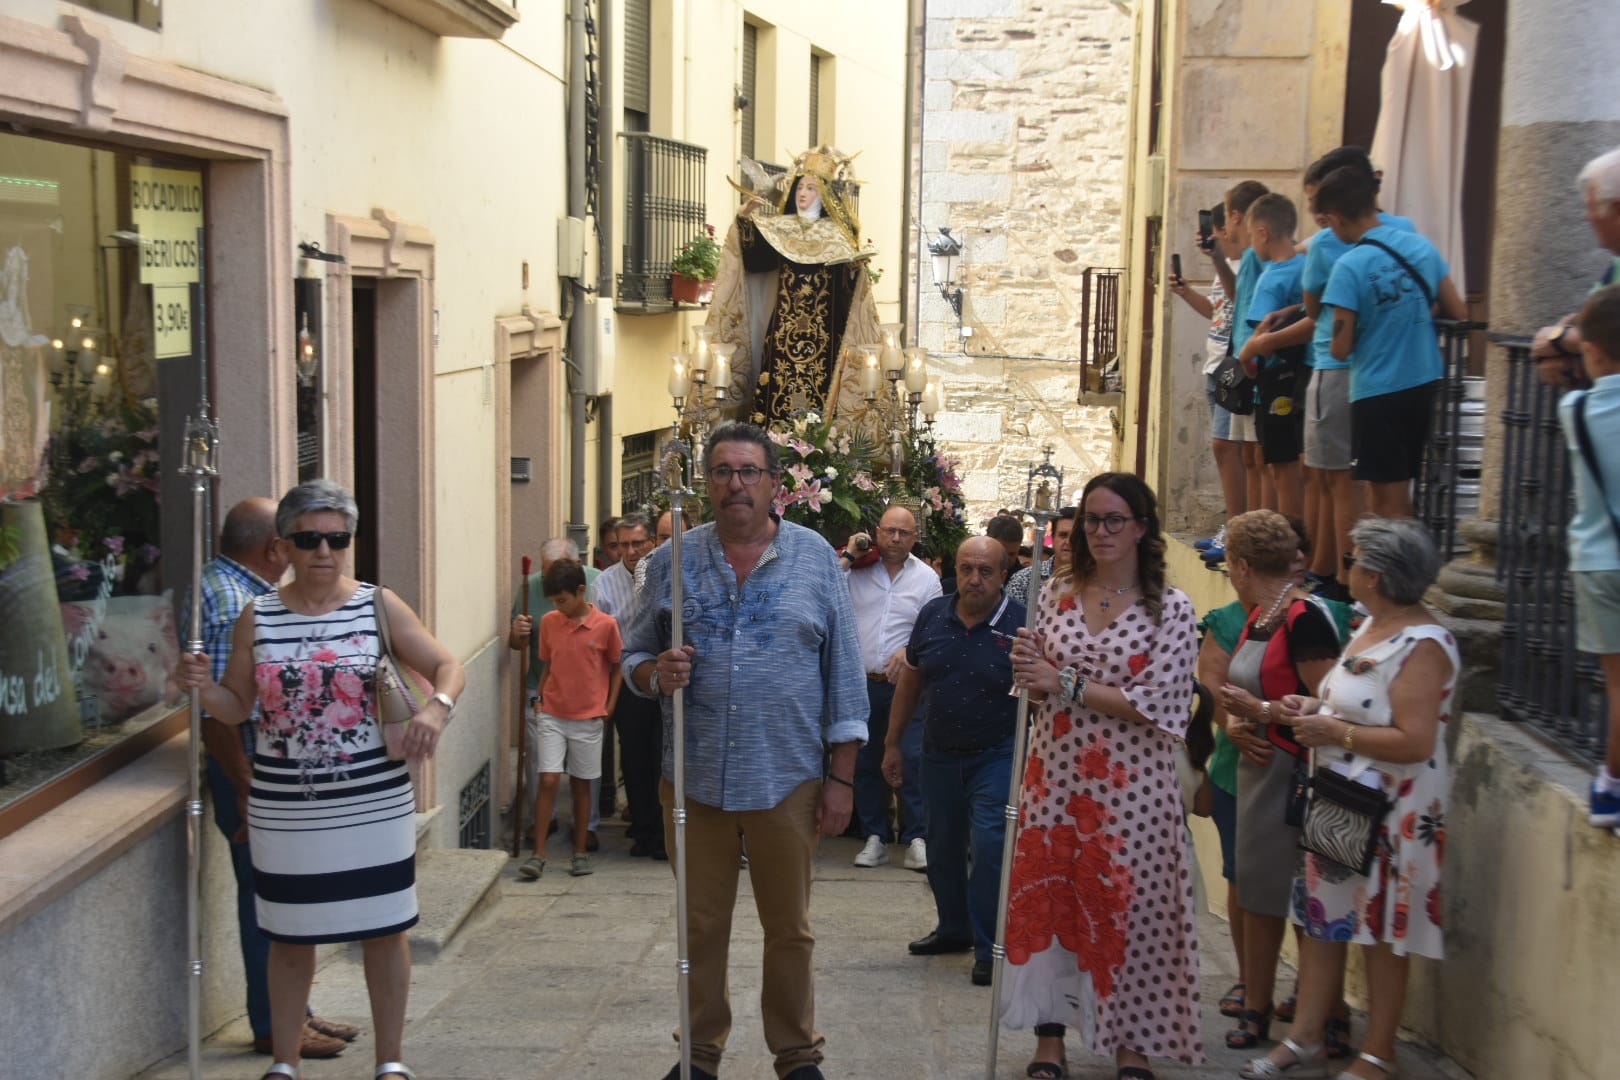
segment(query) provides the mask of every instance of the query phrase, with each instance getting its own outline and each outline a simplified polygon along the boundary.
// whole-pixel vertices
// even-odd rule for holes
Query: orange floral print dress
[[[1173,750],[1187,728],[1197,647],[1195,611],[1183,592],[1167,588],[1157,622],[1139,599],[1096,636],[1088,631],[1071,580],[1051,581],[1039,594],[1037,621],[1051,663],[1077,666],[1092,684],[1119,687],[1151,724],[1132,723],[1051,698],[1040,707],[1031,731],[1010,889],[1001,1022],[1017,1030],[1055,1022],[1077,1028],[1091,1051],[1108,1056],[1121,1046],[1154,1057],[1202,1064],[1193,863],[1185,846],[1183,807]]]

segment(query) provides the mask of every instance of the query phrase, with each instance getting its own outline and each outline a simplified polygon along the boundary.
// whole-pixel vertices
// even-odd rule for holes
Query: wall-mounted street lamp
[[[942,298],[949,303],[961,327],[963,315],[963,291],[957,283],[957,277],[962,249],[961,242],[952,235],[948,227],[940,227],[938,236],[928,241],[928,248],[931,259],[933,278]]]

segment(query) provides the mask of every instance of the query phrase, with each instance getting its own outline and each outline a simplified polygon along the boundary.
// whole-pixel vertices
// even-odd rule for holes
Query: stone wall
[[[1050,444],[1075,489],[1091,474],[1112,466],[1115,435],[1108,410],[1077,406],[1081,275],[1088,266],[1119,266],[1133,20],[1106,0],[929,0],[927,4],[920,131],[921,179],[912,253],[917,336],[942,379],[947,409],[937,427],[943,449],[963,459],[971,521],[1023,501],[1025,469]],[[958,278],[965,293],[963,323],[972,336],[960,337],[956,316],[934,286],[925,243],[947,226],[965,247]]]

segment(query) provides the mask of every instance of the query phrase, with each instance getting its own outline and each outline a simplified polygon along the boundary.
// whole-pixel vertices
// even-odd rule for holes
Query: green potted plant
[[[682,245],[671,261],[671,280],[672,298],[679,303],[702,304],[710,302],[713,294],[714,278],[719,266],[721,248],[715,237],[713,225],[705,225],[694,237]]]

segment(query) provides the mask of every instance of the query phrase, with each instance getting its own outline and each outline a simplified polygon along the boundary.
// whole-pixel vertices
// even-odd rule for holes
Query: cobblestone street
[[[673,890],[669,865],[627,857],[618,826],[605,823],[594,875],[570,879],[555,858],[541,882],[522,882],[509,864],[490,898],[439,956],[414,968],[404,1058],[423,1080],[534,1080],[598,1074],[656,1080],[676,1061]],[[969,1080],[983,1076],[989,990],[969,984],[970,956],[913,959],[904,946],[933,927],[933,907],[924,876],[894,864],[865,871],[851,866],[857,842],[841,838],[823,844],[817,860],[811,915],[817,938],[818,1023],[828,1041],[824,1071],[828,1078]],[[741,886],[731,957],[733,1030],[722,1076],[763,1080],[774,1076],[761,1032],[758,1004],[760,936],[746,874]],[[1246,1054],[1223,1048],[1220,1035],[1233,1023],[1218,1014],[1215,1002],[1233,980],[1234,963],[1223,921],[1205,915],[1201,948],[1207,1065],[1198,1069],[1154,1063],[1163,1079],[1234,1077]],[[313,999],[323,1015],[368,1027],[370,1020],[357,948],[322,966]],[[204,1075],[212,1080],[255,1080],[270,1059],[249,1054],[246,1019],[237,1019],[204,1044]],[[365,1034],[339,1059],[304,1063],[307,1080],[358,1080],[373,1075],[370,1042]],[[1402,1077],[1417,1080],[1464,1077],[1455,1066],[1417,1047],[1402,1045]],[[1002,1032],[997,1078],[1022,1077],[1034,1042],[1025,1034]],[[1089,1055],[1070,1033],[1070,1075],[1087,1080],[1113,1078],[1112,1063]],[[141,1080],[184,1080],[186,1069],[182,1053],[139,1075]]]

